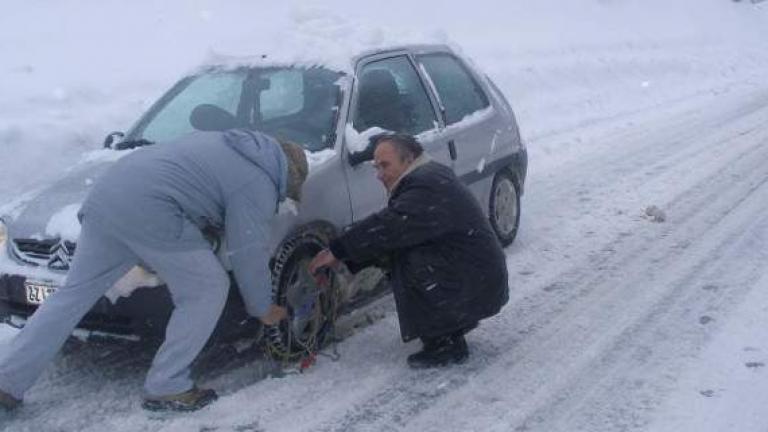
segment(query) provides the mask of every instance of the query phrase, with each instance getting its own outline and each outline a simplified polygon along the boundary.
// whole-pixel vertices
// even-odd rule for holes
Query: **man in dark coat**
[[[461,183],[450,168],[430,160],[414,137],[403,134],[389,134],[373,137],[374,161],[378,177],[389,193],[388,207],[349,226],[330,244],[329,249],[319,253],[310,265],[310,272],[318,275],[323,268],[333,268],[343,261],[353,271],[369,264],[386,262],[396,302],[402,338],[405,342],[421,337],[424,349],[408,357],[408,364],[415,368],[441,366],[465,361],[469,355],[464,335],[476,326],[479,320],[496,314],[508,300],[508,279],[504,253],[482,209],[467,187]]]

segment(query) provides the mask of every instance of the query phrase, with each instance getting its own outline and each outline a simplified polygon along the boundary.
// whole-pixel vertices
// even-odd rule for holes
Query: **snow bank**
[[[643,109],[710,88],[710,83],[724,81],[743,86],[760,81],[768,68],[765,33],[768,6],[717,0],[561,0],[555,9],[547,3],[528,1],[478,0],[472,6],[398,0],[364,6],[351,0],[311,1],[291,0],[265,8],[258,2],[227,4],[207,0],[193,3],[182,1],[127,3],[115,0],[94,3],[81,0],[44,1],[5,6],[0,17],[0,49],[5,48],[0,72],[0,130],[0,204],[24,190],[50,182],[84,152],[97,149],[108,132],[127,129],[143,110],[179,77],[205,62],[232,56],[248,56],[252,60],[304,64],[323,63],[342,70],[349,69],[349,53],[385,45],[413,42],[442,42],[458,46],[493,77],[516,108],[524,134],[533,137],[616,113]]]

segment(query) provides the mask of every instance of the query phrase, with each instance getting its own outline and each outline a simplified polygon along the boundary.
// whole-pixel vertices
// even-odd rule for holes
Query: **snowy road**
[[[513,296],[502,314],[485,322],[468,337],[473,356],[466,365],[435,371],[410,371],[403,361],[418,345],[400,343],[394,313],[344,340],[338,347],[342,357],[337,363],[323,357],[307,374],[263,379],[265,365],[258,360],[205,379],[224,395],[219,402],[204,411],[184,416],[152,417],[139,408],[141,379],[152,352],[148,349],[87,347],[74,343],[30,393],[23,411],[5,421],[6,430],[173,431],[544,431],[688,430],[689,420],[676,417],[673,429],[667,419],[681,399],[693,405],[711,404],[698,412],[722,409],[718,402],[732,402],[742,396],[707,387],[691,372],[727,327],[744,325],[738,311],[747,306],[768,309],[768,269],[768,90],[699,95],[657,108],[537,136],[529,144],[531,163],[520,237],[507,252]],[[768,337],[749,346],[733,346],[733,351],[752,353],[750,376],[763,394],[768,393],[767,371],[758,364],[768,360]],[[763,405],[744,402],[741,407],[749,424],[750,431],[768,430]],[[665,221],[655,221],[645,211],[653,205],[662,211]],[[389,297],[381,305],[392,309]]]

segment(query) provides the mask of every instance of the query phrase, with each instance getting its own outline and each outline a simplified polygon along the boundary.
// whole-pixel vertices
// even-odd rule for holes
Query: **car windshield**
[[[279,138],[295,142],[314,152],[333,145],[335,123],[341,92],[337,82],[342,74],[322,68],[288,68],[245,68],[226,71],[214,69],[183,79],[161,98],[139,122],[128,138],[132,141],[145,140],[156,143],[169,141],[196,130],[224,130],[235,127],[256,129]]]

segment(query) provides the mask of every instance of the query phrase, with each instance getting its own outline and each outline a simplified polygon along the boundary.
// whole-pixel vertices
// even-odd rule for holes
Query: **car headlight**
[[[4,246],[5,242],[7,238],[7,230],[5,221],[1,216],[0,218],[0,247]]]

